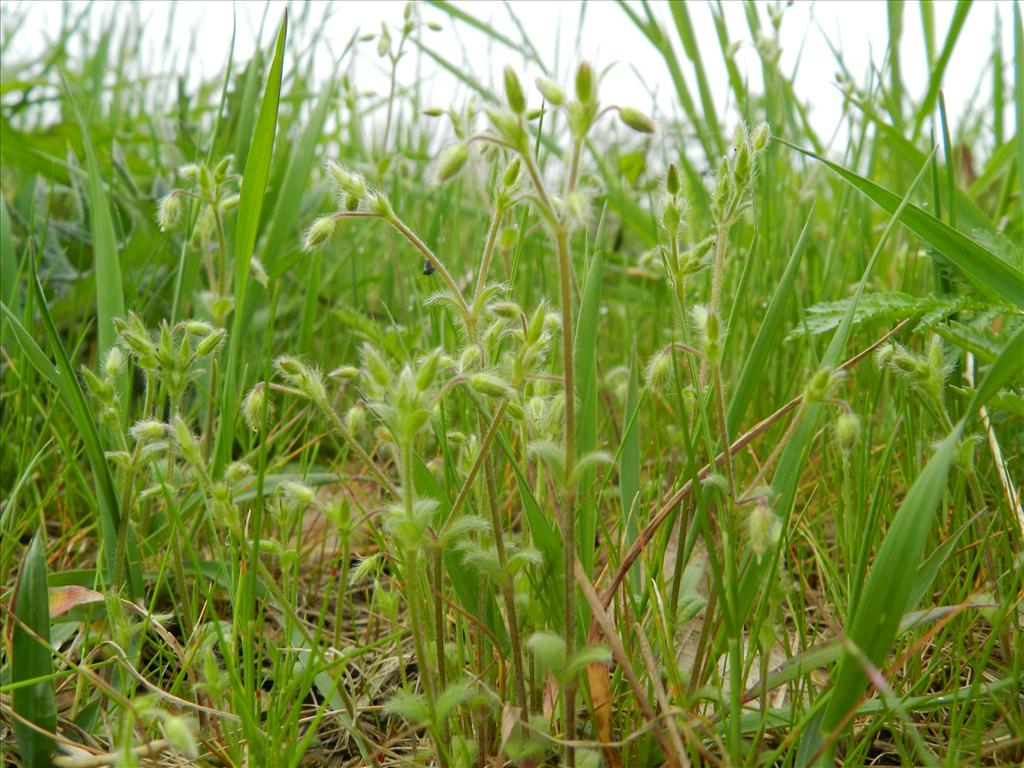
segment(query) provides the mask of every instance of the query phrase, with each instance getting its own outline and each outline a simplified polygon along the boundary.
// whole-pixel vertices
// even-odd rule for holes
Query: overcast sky
[[[570,69],[582,55],[599,67],[614,65],[602,85],[601,100],[674,114],[678,108],[666,67],[616,2],[595,0],[587,4],[580,28],[581,2],[525,1],[455,0],[455,4],[514,38],[519,35],[508,14],[508,7],[518,16],[542,59],[559,64],[559,77],[566,83]],[[812,105],[812,120],[823,138],[831,135],[841,114],[841,96],[834,82],[838,68],[829,43],[841,51],[851,72],[862,83],[871,65],[883,69],[888,35],[885,2],[830,2],[797,2],[785,8],[780,33],[783,71],[797,70],[797,93]],[[235,55],[248,58],[256,44],[256,34],[265,10],[268,20],[262,43],[267,45],[286,4],[282,2],[207,2],[178,2],[173,14],[172,47],[184,49],[194,31],[197,44],[193,69],[210,77],[221,71],[228,52],[233,11],[239,20]],[[1008,57],[1012,56],[1012,4],[1008,2],[976,2],[972,8],[946,73],[944,91],[949,111],[958,116],[977,91],[983,101],[991,91],[985,58],[992,49],[993,34],[1001,34]],[[421,5],[422,19],[442,23],[442,31],[424,31],[425,43],[459,62],[465,57],[479,78],[499,82],[501,65],[521,65],[512,51],[493,44],[480,32],[452,20],[436,8]],[[355,31],[378,32],[382,21],[394,27],[401,23],[404,2],[346,0],[334,3],[328,16],[326,3],[314,3],[313,13],[328,17],[322,23],[335,54],[323,46],[317,53],[318,72],[328,73],[335,56]],[[59,27],[61,3],[23,1],[8,3],[8,10],[27,10],[27,23],[15,38],[12,57],[32,56]],[[909,92],[919,98],[928,86],[918,3],[906,3],[901,53],[903,76]],[[176,60],[165,46],[172,3],[151,1],[136,9],[144,27],[147,54],[158,70],[180,69],[185,50],[178,50]],[[720,112],[729,105],[725,71],[707,4],[696,2],[688,5]],[[741,42],[735,55],[740,71],[751,78],[751,86],[760,88],[757,54],[739,2],[723,2],[731,38]],[[442,73],[427,80],[427,98],[434,106],[445,106],[464,95],[451,77]],[[386,79],[375,63],[374,42],[366,42],[360,60],[360,85],[369,90],[385,91]],[[126,24],[133,13],[122,3],[96,2],[92,21],[97,25],[111,15]],[[934,2],[937,46],[941,46],[954,11],[954,2]],[[416,69],[412,55],[401,63],[399,81],[410,82]],[[652,3],[670,33],[673,27],[666,4]],[[77,12],[84,3],[70,3]],[[435,66],[426,60],[425,71]]]

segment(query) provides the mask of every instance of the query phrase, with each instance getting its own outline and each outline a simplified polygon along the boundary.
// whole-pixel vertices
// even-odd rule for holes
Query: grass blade
[[[229,341],[228,358],[221,393],[221,416],[216,438],[215,472],[226,465],[230,458],[239,398],[238,389],[241,384],[238,369],[242,346],[246,342],[243,325],[246,292],[251,262],[255,247],[275,139],[281,87],[288,18],[287,11],[283,15],[276,40],[275,51],[250,148],[246,159],[235,240],[235,300],[231,335]]]
[[[88,176],[87,183],[91,231],[95,268],[97,312],[98,353],[101,359],[113,345],[116,338],[116,331],[113,324],[114,318],[125,315],[122,279],[118,248],[110,206],[110,202],[104,187],[103,177],[87,123],[66,86],[66,98],[73,106],[80,126]],[[128,379],[122,378],[122,386],[126,386]]]
[[[1001,259],[989,250],[915,205],[908,203],[901,210],[898,220],[957,267],[971,285],[984,294],[997,297],[1019,308],[1024,308],[1024,276],[1020,268]],[[900,196],[871,181],[816,154],[787,143],[792,148],[820,161],[891,215],[902,205]]]
[[[25,723],[18,719],[14,723],[15,737],[23,764],[27,766],[45,766],[50,764],[53,747],[53,738],[28,725],[29,723],[51,734],[56,732],[57,718],[51,651],[49,645],[49,612],[44,531],[41,527],[33,538],[22,565],[18,586],[12,642],[12,657],[9,667],[13,686],[12,709]],[[34,681],[20,686],[16,684]]]
[[[993,395],[1019,374],[1019,363],[1024,357],[1024,328],[1009,341],[972,398],[968,413],[938,445],[931,459],[914,482],[899,508],[880,547],[847,632],[849,638],[877,668],[881,666],[894,640],[904,611],[916,586],[914,574],[922,562],[925,546],[949,473],[968,422]],[[831,698],[822,722],[822,731],[827,734],[842,726],[867,686],[868,679],[859,661],[847,652],[840,661]]]

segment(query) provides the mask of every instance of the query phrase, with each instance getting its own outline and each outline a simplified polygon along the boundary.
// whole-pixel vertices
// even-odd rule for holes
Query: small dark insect
[[[429,260],[425,260],[424,263],[422,274],[428,276],[432,274],[436,271],[434,266]]]

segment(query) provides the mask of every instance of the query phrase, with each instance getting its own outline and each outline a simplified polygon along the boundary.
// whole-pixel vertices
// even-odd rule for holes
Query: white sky
[[[612,0],[594,0],[587,4],[578,53],[576,41],[581,2],[569,1],[512,0],[509,6],[515,11],[542,58],[552,63],[558,50],[559,80],[564,84],[571,82],[571,68],[583,56],[599,68],[614,65],[602,84],[600,100],[673,114],[678,110],[672,85],[662,59]],[[780,32],[783,71],[797,70],[796,93],[812,105],[812,120],[823,139],[831,136],[840,116],[842,98],[834,80],[838,67],[829,47],[829,40],[842,51],[849,69],[862,84],[871,65],[883,69],[888,35],[885,2],[862,0],[855,2],[797,2],[785,8]],[[168,19],[172,3],[153,0],[135,8],[144,27],[147,54],[160,71],[179,70],[191,34],[196,33],[198,59],[191,62],[193,69],[212,77],[221,71],[228,52],[233,6],[238,15],[236,56],[249,57],[256,43],[256,32],[265,9],[268,15],[262,43],[267,46],[286,3],[275,0],[265,2],[178,2],[168,38]],[[982,102],[992,90],[985,61],[996,33],[1002,36],[1005,55],[1012,58],[1012,3],[1008,1],[974,3],[946,73],[944,92],[949,112],[959,116],[978,88]],[[459,62],[464,49],[475,73],[485,81],[499,82],[502,65],[522,66],[515,53],[488,40],[483,34],[427,5],[419,7],[423,20],[442,23],[442,32],[424,31],[426,44]],[[334,54],[322,46],[317,53],[317,72],[328,74],[334,58],[355,31],[378,32],[382,21],[394,27],[401,24],[404,2],[345,0],[335,3],[323,24]],[[12,60],[36,54],[58,29],[62,3],[7,2],[8,10],[27,11],[27,22],[14,39]],[[928,86],[918,3],[906,3],[901,54],[903,75],[909,93],[919,98]],[[720,116],[728,105],[725,71],[707,4],[688,4]],[[723,4],[731,39],[741,41],[735,57],[740,71],[751,78],[751,86],[760,91],[760,67],[741,3],[727,0]],[[492,0],[455,0],[455,4],[518,40],[518,31],[509,20],[506,4]],[[378,67],[374,42],[361,43],[359,88],[384,92],[388,82]],[[427,104],[444,107],[466,95],[442,72],[427,79]],[[133,10],[124,3],[95,2],[93,25],[112,15],[127,24]],[[934,2],[936,46],[941,46],[953,14],[954,2]],[[399,82],[410,82],[416,69],[412,54],[400,64]],[[666,4],[651,2],[669,35],[674,31]],[[677,45],[684,71],[693,86],[690,64]],[[311,15],[326,14],[327,3],[315,2]],[[424,73],[434,73],[436,65],[424,59]],[[177,55],[165,49],[164,40],[170,39]],[[82,2],[72,2],[72,13],[84,7]],[[535,70],[523,81],[532,85]]]

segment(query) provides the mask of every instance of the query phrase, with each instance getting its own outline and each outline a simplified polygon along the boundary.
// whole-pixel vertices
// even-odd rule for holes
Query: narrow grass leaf
[[[967,416],[938,444],[932,457],[914,482],[900,506],[879,549],[847,631],[848,637],[876,667],[881,667],[897,633],[900,621],[915,589],[914,573],[919,567],[939,503],[960,442],[968,422],[989,399],[1019,373],[1020,360],[1024,358],[1024,328],[1008,342],[998,360],[992,365],[971,401]],[[839,663],[830,701],[822,722],[822,732],[829,733],[839,726],[854,707],[865,689],[868,679],[860,662],[850,654],[844,654]]]
[[[16,719],[14,723],[15,737],[22,762],[26,766],[49,766],[54,743],[52,737],[33,728],[28,723],[50,734],[56,733],[57,717],[52,658],[50,647],[50,622],[47,583],[44,529],[40,528],[33,538],[22,565],[18,585],[11,651],[12,655],[9,666],[12,684],[35,681],[23,686],[15,686],[12,692],[12,710],[27,722]]]
[[[998,297],[1018,308],[1024,308],[1024,275],[1020,267],[1006,262],[978,243],[913,204],[904,204],[898,195],[853,172],[814,153],[789,144],[792,148],[820,161],[891,215],[902,207],[899,220],[926,243],[949,259],[975,288],[984,294]]]
[[[597,447],[598,424],[597,353],[597,334],[603,278],[603,262],[602,251],[599,247],[594,249],[585,279],[573,342],[574,376],[577,383],[576,390],[580,405],[575,448],[577,460],[592,453]],[[592,467],[582,473],[579,485],[579,504],[577,514],[579,553],[581,564],[589,577],[592,573],[594,558],[594,540],[597,522],[597,503],[593,495],[596,471]]]
[[[258,231],[275,139],[287,32],[288,15],[286,10],[280,24],[275,47],[275,52],[258,118],[245,164],[234,243],[235,297],[232,330],[229,340],[228,358],[221,393],[221,413],[216,439],[215,472],[226,465],[231,455],[239,397],[238,390],[241,384],[238,369],[242,348],[246,341],[243,324],[247,283]]]

